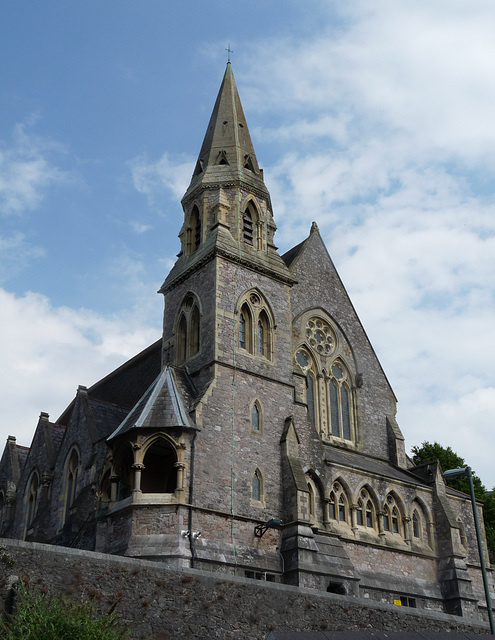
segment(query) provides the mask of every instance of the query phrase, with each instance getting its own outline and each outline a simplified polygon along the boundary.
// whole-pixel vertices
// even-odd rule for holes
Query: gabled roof
[[[109,436],[108,441],[134,429],[161,429],[178,427],[192,429],[197,428],[189,416],[189,408],[194,398],[194,389],[185,371],[166,366],[128,415],[115,431]]]
[[[87,389],[88,397],[96,399],[125,408],[129,411],[136,403],[160,372],[161,362],[161,346],[162,342],[161,338]],[[56,422],[67,426],[75,405],[74,399]]]

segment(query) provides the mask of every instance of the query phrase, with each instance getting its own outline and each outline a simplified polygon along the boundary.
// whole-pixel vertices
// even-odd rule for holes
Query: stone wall
[[[415,631],[419,630],[488,633],[488,625],[470,624],[461,618],[434,612],[383,604],[366,600],[235,577],[227,578],[203,571],[191,570],[171,571],[159,563],[44,545],[3,539],[0,545],[0,586],[4,599],[14,576],[26,580],[35,588],[43,592],[63,594],[78,599],[92,599],[104,612],[115,606],[118,613],[131,629],[133,638],[160,640],[221,638],[227,640],[241,637],[247,640],[264,640],[271,630],[364,630]]]

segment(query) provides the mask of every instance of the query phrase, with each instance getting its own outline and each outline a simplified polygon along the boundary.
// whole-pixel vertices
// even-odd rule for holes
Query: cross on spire
[[[228,63],[230,63],[230,54],[233,53],[233,50],[230,49],[230,43],[229,41],[228,46],[225,50],[228,52]]]

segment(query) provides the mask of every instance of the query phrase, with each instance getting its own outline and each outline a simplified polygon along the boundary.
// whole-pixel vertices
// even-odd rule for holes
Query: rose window
[[[306,325],[306,337],[311,347],[319,354],[325,356],[329,355],[335,350],[335,338],[332,330],[328,324],[319,318],[311,318]]]

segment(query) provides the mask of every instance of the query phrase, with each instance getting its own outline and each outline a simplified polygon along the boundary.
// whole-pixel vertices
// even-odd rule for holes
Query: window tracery
[[[318,316],[310,316],[303,324],[303,331],[294,330],[294,336],[304,339],[295,350],[295,362],[305,377],[305,398],[309,417],[318,429],[322,437],[329,440],[354,443],[356,439],[354,420],[354,391],[350,372],[342,356],[343,349],[339,348],[336,332],[331,326],[329,322]]]
[[[329,515],[330,519],[339,521],[340,522],[349,522],[349,502],[344,488],[339,482],[335,482],[330,493],[328,504],[329,504]]]
[[[369,528],[376,529],[376,512],[374,503],[368,491],[363,488],[360,492],[356,510],[356,522],[358,526]]]
[[[396,534],[403,535],[402,518],[399,506],[393,494],[389,494],[386,499],[383,510],[383,527],[384,531]]]
[[[176,363],[180,364],[193,357],[200,351],[200,315],[199,302],[194,294],[189,293],[186,297],[178,312],[178,319],[176,323]]]
[[[268,359],[272,359],[273,320],[265,302],[257,291],[250,291],[241,298],[238,325],[238,346],[251,354],[263,357]]]

